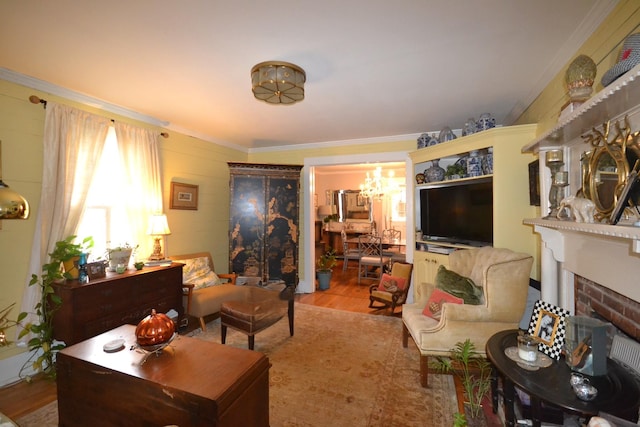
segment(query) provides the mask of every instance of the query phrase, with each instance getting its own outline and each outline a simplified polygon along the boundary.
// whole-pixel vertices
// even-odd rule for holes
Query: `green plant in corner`
[[[490,365],[485,358],[476,351],[475,346],[469,338],[463,342],[459,342],[450,351],[450,357],[436,357],[435,361],[431,363],[432,367],[439,372],[444,373],[451,373],[456,376],[461,380],[469,408],[469,415],[472,417],[478,417],[481,412],[483,399],[487,396],[490,391],[491,380],[490,375],[491,370]],[[461,414],[456,414],[456,423],[460,422]],[[466,425],[466,419],[464,424],[454,424],[457,426],[462,426]]]
[[[86,253],[93,245],[93,237],[87,237],[80,243],[74,243],[76,236],[70,236],[63,240],[56,242],[55,248],[49,255],[49,262],[43,265],[41,275],[32,274],[29,286],[39,285],[41,293],[40,299],[34,308],[34,313],[37,317],[37,321],[22,324],[29,314],[25,312],[18,314],[17,323],[22,329],[19,334],[19,339],[32,334],[28,342],[28,348],[32,354],[21,368],[19,376],[24,377],[30,382],[30,377],[23,374],[26,368],[30,365],[34,371],[43,373],[54,380],[56,376],[55,365],[55,360],[57,352],[64,348],[64,343],[55,342],[53,328],[53,317],[62,304],[62,300],[55,292],[54,283],[63,281],[69,277],[68,272],[62,273],[61,264],[82,253]]]
[[[329,249],[320,256],[317,261],[317,271],[326,272],[331,272],[333,267],[337,265],[336,257],[336,253],[334,249]]]

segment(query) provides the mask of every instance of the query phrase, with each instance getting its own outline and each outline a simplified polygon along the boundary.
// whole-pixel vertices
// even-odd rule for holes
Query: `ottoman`
[[[249,350],[254,350],[254,335],[274,324],[286,315],[288,316],[290,336],[294,336],[294,298],[295,286],[289,286],[282,284],[263,286],[245,286],[241,288],[243,293],[242,298],[223,302],[220,307],[221,329],[221,343],[225,344],[226,340],[227,328],[231,328],[248,335],[248,346]]]

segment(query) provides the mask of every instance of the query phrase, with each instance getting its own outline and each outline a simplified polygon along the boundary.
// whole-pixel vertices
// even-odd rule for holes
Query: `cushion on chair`
[[[209,266],[209,261],[207,257],[200,257],[184,260],[175,260],[175,262],[184,263],[183,272],[183,283],[187,283],[194,284],[194,289],[198,289],[210,286],[219,285],[223,283],[216,273],[211,270]]]
[[[475,285],[473,281],[470,278],[462,276],[455,272],[448,269],[442,265],[438,269],[436,277],[436,288],[444,291],[450,294],[463,299],[465,304],[469,304],[478,305],[483,303],[483,292],[481,287]]]
[[[445,303],[464,304],[464,300],[448,293],[440,289],[434,289],[423,311],[423,314],[437,320],[441,319],[442,305]]]
[[[402,277],[392,276],[386,273],[383,273],[378,288],[379,291],[392,292],[401,291],[399,290],[404,290],[408,279]]]

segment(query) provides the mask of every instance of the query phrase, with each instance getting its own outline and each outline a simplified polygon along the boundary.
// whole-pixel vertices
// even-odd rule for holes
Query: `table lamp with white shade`
[[[155,238],[153,252],[149,257],[149,260],[156,261],[166,259],[162,251],[161,240],[163,236],[171,234],[168,224],[166,214],[153,214],[149,220],[149,225],[147,233]]]

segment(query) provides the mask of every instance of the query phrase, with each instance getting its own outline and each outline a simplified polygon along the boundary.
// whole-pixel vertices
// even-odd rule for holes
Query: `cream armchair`
[[[436,284],[422,283],[417,278],[415,288],[415,303],[405,304],[402,311],[403,327],[403,347],[407,347],[410,334],[420,351],[420,382],[423,387],[428,386],[429,356],[447,356],[456,343],[471,339],[478,351],[483,355],[487,340],[498,331],[517,328],[525,310],[530,276],[533,260],[530,255],[499,248],[485,247],[481,248],[455,251],[449,255],[450,270],[473,280],[476,285],[482,286],[484,294],[484,302],[480,305],[460,305],[448,303],[443,303],[440,321],[422,314],[424,309]]]

